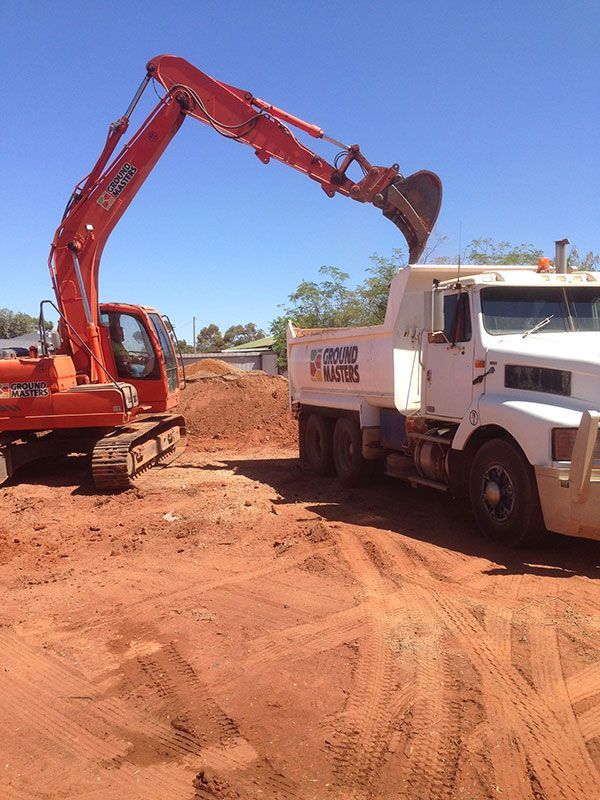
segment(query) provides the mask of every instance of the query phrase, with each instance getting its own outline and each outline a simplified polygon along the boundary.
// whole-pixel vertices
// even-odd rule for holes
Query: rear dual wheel
[[[362,453],[362,434],[359,424],[351,418],[339,417],[336,423],[333,436],[333,460],[336,472],[340,480],[345,486],[352,487],[367,481],[372,475],[374,463],[363,458]]]
[[[351,418],[341,417],[336,420],[314,413],[308,416],[305,423],[300,425],[301,435],[301,451],[304,464],[313,471],[324,476],[335,472],[342,483],[350,487],[355,486],[367,480],[372,474],[374,462],[365,460],[362,455],[362,434],[359,424]]]
[[[330,475],[333,471],[332,446],[332,421],[318,414],[313,413],[308,416],[305,424],[301,426],[302,444],[301,448],[303,461],[308,468],[320,475]]]

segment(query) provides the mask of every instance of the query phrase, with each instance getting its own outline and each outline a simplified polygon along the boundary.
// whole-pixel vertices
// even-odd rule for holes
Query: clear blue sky
[[[371,162],[387,165],[397,161],[405,174],[424,168],[435,170],[444,182],[444,200],[437,231],[450,237],[442,254],[456,254],[461,221],[463,244],[479,236],[537,245],[552,256],[554,239],[566,236],[582,251],[600,251],[600,2],[585,2],[400,2],[237,2],[56,2],[1,0],[1,227],[2,306],[37,314],[38,299],[52,295],[46,265],[49,245],[72,187],[90,168],[102,148],[108,124],[124,112],[153,55],[178,54],[218,79],[243,88],[319,126],[339,140],[359,143]],[[340,197],[329,200],[315,183],[276,162],[264,167],[248,148],[226,141],[190,118],[131,205],[106,246],[100,278],[101,299],[152,304],[170,315],[183,338],[191,339],[191,316],[222,326],[252,320],[265,327],[301,279],[315,278],[322,264],[337,265],[361,281],[372,253],[389,255],[404,239],[377,210]],[[328,159],[336,148],[309,140]],[[147,91],[148,109],[154,95]]]

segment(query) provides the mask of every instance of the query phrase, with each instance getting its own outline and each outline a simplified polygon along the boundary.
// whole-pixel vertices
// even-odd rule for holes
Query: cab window
[[[101,322],[108,327],[111,347],[114,356],[118,377],[123,380],[157,379],[158,375],[158,364],[148,335],[141,321],[133,315],[119,312],[106,312],[101,315]]]
[[[472,336],[471,317],[468,293],[462,292],[444,296],[444,335],[449,342],[453,343],[470,341]]]
[[[179,386],[179,373],[173,343],[165,327],[163,319],[157,313],[150,313],[150,319],[160,343],[165,361],[165,367],[169,392],[173,392],[177,390]]]

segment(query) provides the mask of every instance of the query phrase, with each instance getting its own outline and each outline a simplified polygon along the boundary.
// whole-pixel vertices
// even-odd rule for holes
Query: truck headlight
[[[578,430],[577,428],[556,428],[552,430],[552,448],[553,460],[558,461],[571,461],[573,448]],[[593,461],[600,461],[600,431],[596,439],[596,444],[594,450]]]

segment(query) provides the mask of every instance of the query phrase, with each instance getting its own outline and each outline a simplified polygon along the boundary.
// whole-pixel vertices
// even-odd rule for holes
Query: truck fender
[[[298,398],[301,405],[303,414],[307,414],[311,411],[332,417],[347,415],[355,415],[361,428],[376,427],[380,425],[380,409],[371,405],[360,398],[344,395],[339,395],[302,391]]]
[[[477,431],[489,426],[506,431],[519,445],[531,465],[548,465],[552,462],[551,441],[551,431],[553,427],[569,427],[578,428],[584,408],[578,401],[574,401],[570,407],[565,407],[565,398],[559,398],[555,404],[551,398],[545,401],[522,399],[490,394],[481,396],[478,402],[467,411],[457,430],[452,443],[452,449],[463,451]]]

